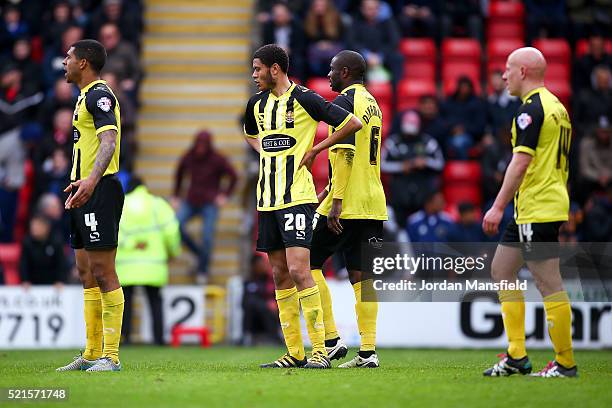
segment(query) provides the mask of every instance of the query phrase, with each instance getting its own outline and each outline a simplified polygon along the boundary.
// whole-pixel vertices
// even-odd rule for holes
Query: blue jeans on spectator
[[[194,206],[184,200],[177,214],[180,225],[181,236],[184,243],[192,253],[198,257],[198,273],[207,274],[214,240],[215,229],[218,217],[218,207],[214,204],[205,204],[201,206]],[[200,246],[188,235],[185,229],[186,223],[194,216],[199,214],[202,218],[202,245]]]

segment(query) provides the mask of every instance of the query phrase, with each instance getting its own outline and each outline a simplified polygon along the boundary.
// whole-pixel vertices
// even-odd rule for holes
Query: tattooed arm
[[[101,132],[98,136],[100,143],[92,171],[88,177],[71,183],[64,191],[71,192],[65,204],[65,209],[77,208],[85,204],[90,199],[97,184],[104,174],[110,163],[114,154],[116,147],[117,131],[111,129]],[[72,192],[73,188],[77,188],[73,196]]]
[[[114,154],[116,147],[117,131],[112,129],[101,132],[98,136],[100,143],[92,171],[88,178],[93,179],[97,183],[104,174],[110,163]]]

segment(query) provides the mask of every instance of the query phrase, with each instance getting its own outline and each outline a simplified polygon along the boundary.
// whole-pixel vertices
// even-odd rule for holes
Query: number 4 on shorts
[[[97,226],[98,224],[95,218],[95,213],[87,213],[89,214],[84,214],[85,224],[88,228],[89,226],[92,232],[93,232],[97,230]]]

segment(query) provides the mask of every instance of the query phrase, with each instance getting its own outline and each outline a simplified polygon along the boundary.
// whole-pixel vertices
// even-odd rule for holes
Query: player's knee
[[[100,286],[104,286],[104,284],[107,280],[109,275],[107,269],[107,265],[101,262],[92,262],[90,266],[91,270],[91,272],[96,280]]]
[[[306,269],[301,267],[297,265],[289,265],[288,270],[289,270],[289,274],[298,287],[302,286],[310,276],[310,268]]]
[[[77,270],[80,281],[84,284],[91,278],[90,271],[88,267],[85,267],[77,264]]]

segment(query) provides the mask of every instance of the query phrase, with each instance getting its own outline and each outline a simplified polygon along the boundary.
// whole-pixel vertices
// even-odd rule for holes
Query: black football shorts
[[[559,257],[559,230],[563,222],[531,223],[517,224],[514,219],[508,223],[501,240],[501,244],[521,248],[525,260],[541,260]]]
[[[90,199],[81,207],[70,210],[70,237],[72,249],[103,250],[116,248],[118,244],[119,223],[121,218],[124,200],[124,193],[119,179],[114,174],[102,177],[96,187]]]
[[[267,252],[292,247],[299,247],[310,248],[313,231],[312,226],[314,211],[313,205],[309,204],[301,204],[283,209],[271,211],[258,211],[258,227],[257,250],[263,252]]]
[[[339,236],[328,228],[326,216],[316,214],[313,238],[311,249],[311,269],[321,269],[325,261],[333,254],[337,252],[344,256],[347,269],[367,272],[367,268],[363,265],[364,261],[363,255],[363,248],[369,245],[375,247],[382,245],[383,227],[383,221],[379,220],[361,219],[341,219],[340,222],[343,228],[342,232]]]

